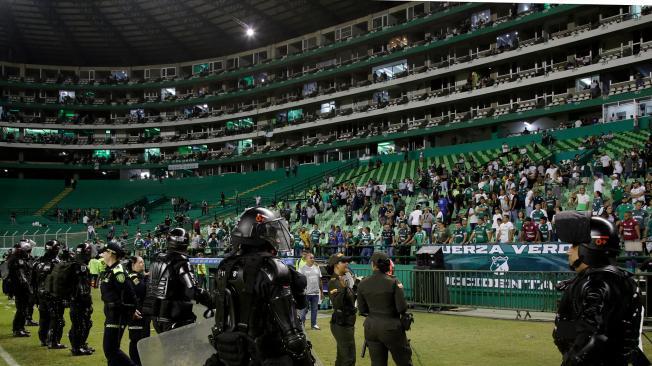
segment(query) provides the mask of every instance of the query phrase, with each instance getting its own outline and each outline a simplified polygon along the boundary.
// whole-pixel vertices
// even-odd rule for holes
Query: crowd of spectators
[[[283,215],[298,228],[295,232],[295,255],[307,249],[322,257],[339,249],[366,262],[375,250],[384,250],[394,255],[407,257],[414,254],[419,247],[429,244],[452,244],[538,242],[555,241],[554,220],[555,214],[564,210],[576,210],[605,217],[618,225],[623,242],[637,241],[640,252],[652,250],[641,245],[652,233],[652,172],[652,138],[641,148],[630,148],[615,160],[603,151],[587,159],[579,155],[572,160],[557,165],[549,161],[535,162],[523,154],[505,163],[496,158],[483,166],[472,160],[468,161],[470,169],[462,159],[450,169],[443,165],[431,165],[418,170],[416,175],[386,185],[382,182],[370,181],[362,187],[351,183],[335,184],[330,180],[312,191],[308,199],[291,207],[286,204],[280,208]],[[587,137],[583,147],[599,149],[611,142],[612,133],[597,137]],[[321,219],[329,209],[335,215],[344,215],[344,225],[324,227]],[[375,233],[370,227],[380,228]],[[406,204],[410,199],[411,207]]]

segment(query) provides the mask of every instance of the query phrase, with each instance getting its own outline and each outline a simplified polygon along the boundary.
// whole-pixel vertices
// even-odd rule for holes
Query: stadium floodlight
[[[238,24],[243,27],[245,31],[245,35],[249,38],[253,37],[255,34],[255,32],[254,28],[236,17],[232,17],[233,20]]]

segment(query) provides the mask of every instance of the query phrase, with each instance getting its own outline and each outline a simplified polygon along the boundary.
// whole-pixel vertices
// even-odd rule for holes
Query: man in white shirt
[[[546,168],[545,174],[546,178],[555,181],[557,178],[558,172],[558,168],[553,164],[547,169]]]
[[[612,190],[620,184],[619,177],[619,175],[615,174],[614,173],[611,177],[611,188]]]
[[[306,301],[309,305],[301,311],[301,319],[305,329],[305,325],[306,316],[309,307],[311,311],[311,329],[318,330],[320,329],[317,323],[317,319],[318,307],[323,295],[323,290],[321,284],[321,272],[319,266],[315,264],[314,254],[308,253],[305,258],[306,262],[298,271],[306,277],[307,284],[305,289]]]
[[[645,204],[645,187],[638,181],[634,181],[630,193],[632,200],[632,204],[635,205],[637,201],[638,202],[643,202],[641,203]]]
[[[526,196],[525,200],[526,216],[530,216],[533,209],[533,203],[532,201],[534,197],[534,193],[532,189],[530,188],[527,193]]]
[[[604,172],[608,174],[610,174],[610,171],[611,159],[607,153],[606,152],[599,158]]]
[[[514,225],[510,222],[509,215],[503,215],[502,221],[498,219],[499,225],[497,233],[497,241],[500,243],[509,243],[513,241],[514,229]]]
[[[408,222],[411,228],[413,235],[416,231],[418,225],[419,226],[420,225],[421,217],[423,213],[420,207],[420,205],[417,205],[415,210],[414,210],[409,214],[408,218]]]
[[[595,177],[594,178],[593,191],[595,195],[596,192],[600,192],[602,195],[604,192],[604,181],[602,175],[603,174],[596,173]]]
[[[587,193],[586,195],[585,188],[583,187],[582,186],[576,196],[577,203],[576,210],[581,211],[589,211],[589,206],[590,198]]]

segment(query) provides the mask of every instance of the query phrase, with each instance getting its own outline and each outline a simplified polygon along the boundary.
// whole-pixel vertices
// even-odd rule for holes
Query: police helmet
[[[169,251],[186,252],[188,248],[189,242],[189,236],[185,229],[181,228],[175,228],[170,230],[168,234],[167,241],[167,247]]]
[[[55,239],[46,242],[45,245],[44,249],[45,251],[45,255],[48,256],[54,257],[58,255],[62,245],[60,244],[62,243]]]
[[[82,243],[77,246],[75,250],[75,256],[77,260],[85,264],[89,263],[90,259],[94,257],[94,246],[88,243]]]
[[[556,214],[555,221],[558,238],[575,246],[579,246],[579,261],[571,266],[575,269],[582,262],[592,267],[598,267],[613,264],[620,251],[620,242],[615,225],[606,219],[601,217],[591,217],[586,214],[573,211],[567,211]]]
[[[287,222],[282,216],[266,208],[260,207],[246,209],[239,219],[234,229],[231,234],[231,243],[236,251],[242,248],[254,248],[263,249],[268,245],[277,252],[289,252],[292,247],[291,245],[292,241]]]
[[[20,250],[23,254],[28,255],[30,255],[32,250],[36,245],[37,244],[33,241],[29,239],[21,239],[17,245],[16,244],[15,248]]]

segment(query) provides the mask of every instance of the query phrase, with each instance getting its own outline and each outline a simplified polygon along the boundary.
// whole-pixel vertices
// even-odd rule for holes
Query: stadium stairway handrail
[[[340,166],[326,170],[308,177],[281,190],[274,192],[274,195],[266,196],[261,196],[261,201],[266,204],[299,200],[307,198],[307,190],[323,182],[324,177],[332,175],[334,176],[358,167],[360,163],[358,159],[353,159]],[[240,212],[246,208],[255,205],[255,197],[258,195],[247,195],[249,196],[238,197],[235,202],[236,213]]]

